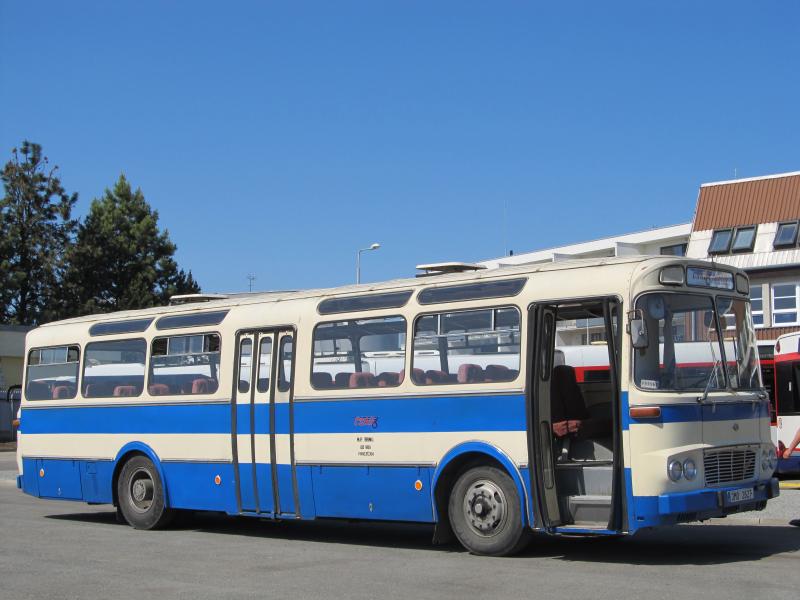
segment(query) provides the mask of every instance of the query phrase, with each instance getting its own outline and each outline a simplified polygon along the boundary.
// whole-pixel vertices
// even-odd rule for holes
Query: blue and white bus
[[[761,381],[744,272],[675,257],[626,257],[467,271],[335,289],[198,298],[192,303],[71,319],[42,326],[28,333],[18,446],[19,488],[35,497],[114,505],[122,519],[140,530],[166,526],[177,510],[199,510],[272,519],[363,519],[434,523],[434,542],[455,538],[474,554],[507,555],[522,547],[534,531],[555,535],[616,535],[763,508],[778,493],[768,403]],[[603,335],[578,335],[589,326]]]

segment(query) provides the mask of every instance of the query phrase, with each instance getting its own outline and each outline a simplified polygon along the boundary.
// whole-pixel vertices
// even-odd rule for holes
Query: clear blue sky
[[[258,290],[340,285],[354,280],[355,249],[380,241],[383,248],[364,257],[363,276],[366,281],[413,275],[417,263],[447,260],[477,260],[501,256],[508,246],[518,252],[691,220],[700,182],[800,169],[800,2],[377,2],[22,2],[0,0],[0,160],[25,138],[37,142],[60,168],[65,188],[80,193],[79,214],[123,173],[142,190],[177,244],[180,266],[191,269],[206,291],[246,290],[248,272],[256,273]]]

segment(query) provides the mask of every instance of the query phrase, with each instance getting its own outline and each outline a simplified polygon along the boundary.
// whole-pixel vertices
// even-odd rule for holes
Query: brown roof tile
[[[800,172],[790,174],[745,180],[707,184],[701,185],[694,221],[693,230],[698,231],[731,227],[750,224],[776,222],[800,219]]]

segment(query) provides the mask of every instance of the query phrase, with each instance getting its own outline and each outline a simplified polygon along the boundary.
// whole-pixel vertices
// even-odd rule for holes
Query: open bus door
[[[530,310],[529,337],[530,342],[528,395],[529,411],[529,461],[534,495],[534,527],[551,530],[586,529],[606,533],[623,531],[626,527],[625,519],[619,373],[621,332],[620,304],[615,297],[582,300],[567,300],[533,305]],[[581,320],[593,322],[606,339],[597,341],[607,349],[606,378],[601,382],[576,379],[575,371],[588,366],[580,362],[561,364],[556,359],[555,344]],[[558,428],[566,423],[577,428],[564,433]],[[566,415],[577,410],[578,416]],[[589,395],[595,402],[586,402]]]
[[[531,310],[529,341],[533,341],[533,346],[529,404],[532,417],[529,438],[530,467],[538,505],[536,523],[538,527],[550,528],[561,524],[558,493],[556,486],[554,456],[552,443],[551,404],[550,388],[555,344],[555,331],[556,307],[548,305],[534,305]]]

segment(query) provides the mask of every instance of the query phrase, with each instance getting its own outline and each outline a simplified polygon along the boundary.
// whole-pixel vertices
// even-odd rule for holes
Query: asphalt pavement
[[[418,598],[590,598],[600,600],[624,597],[662,598],[701,597],[707,599],[751,596],[795,598],[800,585],[800,529],[784,524],[800,510],[800,490],[788,490],[765,511],[704,524],[678,526],[621,539],[537,538],[523,555],[502,559],[471,556],[457,546],[431,547],[429,526],[324,521],[279,523],[201,513],[187,518],[169,530],[146,532],[118,524],[110,507],[41,500],[24,495],[15,487],[13,453],[1,452],[0,457],[0,597],[5,598],[217,598],[336,598],[382,600]]]

